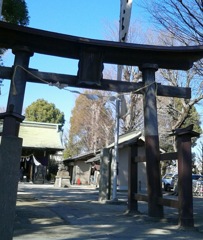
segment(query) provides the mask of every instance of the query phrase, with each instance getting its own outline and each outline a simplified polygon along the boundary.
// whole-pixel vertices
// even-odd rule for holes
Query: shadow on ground
[[[196,229],[190,230],[180,230],[177,225],[178,221],[178,214],[177,209],[165,208],[165,219],[159,220],[152,219],[147,216],[147,204],[143,202],[139,203],[139,209],[141,213],[126,214],[127,204],[126,193],[118,193],[123,204],[103,204],[98,202],[98,190],[92,189],[63,189],[45,188],[34,186],[36,187],[22,187],[19,192],[16,213],[16,218],[14,235],[14,239],[53,239],[57,240],[74,239],[99,239],[103,240],[108,239],[170,239],[203,239],[203,233]],[[201,210],[195,207],[194,215],[197,220],[203,208],[202,199],[195,199],[201,206]],[[199,218],[198,226],[200,230],[203,229]]]

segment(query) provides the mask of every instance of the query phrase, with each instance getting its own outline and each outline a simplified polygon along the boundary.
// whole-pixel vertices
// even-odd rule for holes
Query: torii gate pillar
[[[0,167],[1,171],[0,178],[0,193],[1,191],[0,206],[1,209],[0,214],[0,233],[1,239],[11,240],[13,236],[13,229],[15,217],[15,210],[17,195],[17,191],[19,178],[20,160],[22,149],[22,139],[18,138],[18,134],[20,126],[20,122],[25,118],[21,116],[22,110],[24,97],[26,82],[26,72],[21,68],[28,68],[29,60],[33,54],[24,47],[14,49],[17,51],[13,51],[15,55],[14,70],[13,78],[11,83],[8,103],[7,108],[7,113],[0,113],[0,119],[4,119],[2,138],[0,148]]]
[[[156,101],[156,90],[155,73],[159,67],[155,64],[145,64],[139,69],[142,71],[144,86],[145,84],[144,97],[144,116],[145,138],[146,165],[147,178],[148,200],[148,215],[152,217],[163,218],[163,206],[159,205],[157,199],[162,196],[161,182],[160,175],[160,154],[158,130],[157,106]]]
[[[26,78],[27,74],[24,69],[27,69],[29,64],[30,57],[34,55],[33,54],[27,47],[23,46],[19,46],[12,49],[12,51],[15,55],[13,76],[10,88],[9,96],[7,106],[7,111],[9,111],[11,104],[13,107],[13,111],[18,114],[22,114],[22,110],[26,85]],[[13,134],[17,136],[19,135],[17,134]]]
[[[176,137],[176,141],[178,152],[178,189],[179,211],[179,223],[180,227],[185,228],[193,228],[194,226],[193,209],[193,204],[192,181],[192,158],[191,145],[192,147],[191,138],[194,137],[199,137],[199,133],[193,131],[193,125],[191,125],[187,127],[182,129],[178,129],[174,130],[174,133],[170,135]]]

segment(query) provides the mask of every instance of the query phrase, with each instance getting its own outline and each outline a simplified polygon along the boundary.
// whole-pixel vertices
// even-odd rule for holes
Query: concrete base
[[[20,177],[20,161],[22,149],[22,139],[17,137],[8,137],[2,136],[0,150],[0,168],[1,172],[0,177],[0,239],[11,240],[13,235],[13,231],[15,215],[15,211],[17,195],[18,182]]]
[[[57,187],[70,187],[70,177],[67,178],[59,177],[56,176],[56,178],[54,186]]]
[[[69,172],[66,170],[63,169],[61,170],[62,169],[58,170],[56,177],[54,186],[57,187],[70,187],[71,183],[70,185],[70,179]]]

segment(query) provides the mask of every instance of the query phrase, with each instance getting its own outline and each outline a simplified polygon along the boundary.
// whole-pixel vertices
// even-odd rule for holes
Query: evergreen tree
[[[26,2],[23,0],[3,0],[2,11],[2,19],[3,21],[15,24],[26,26],[29,24],[29,15]],[[0,49],[0,65],[3,65],[2,56],[5,51],[5,49]]]
[[[64,117],[64,113],[62,112],[58,109],[56,107],[53,103],[48,103],[46,100],[42,99],[38,99],[38,100],[34,102],[29,106],[26,108],[25,113],[25,120],[30,121],[40,122],[51,123],[55,123],[64,125],[65,121]]]
[[[26,2],[23,0],[3,0],[2,12],[3,20],[4,21],[11,23],[25,26],[29,24],[29,16]]]

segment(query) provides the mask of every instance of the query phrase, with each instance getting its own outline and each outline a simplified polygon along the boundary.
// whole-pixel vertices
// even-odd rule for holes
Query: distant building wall
[[[86,163],[84,162],[86,161],[75,161],[75,167],[74,165],[75,170],[75,174],[73,182],[75,184],[89,184],[90,182],[90,175],[91,165]]]
[[[147,183],[146,166],[146,162],[139,162],[138,165],[138,191],[146,191],[147,189]],[[138,149],[138,156],[145,156],[145,150],[144,146],[139,146]]]
[[[119,149],[118,173],[118,177],[117,181],[118,189],[122,189],[121,190],[127,189],[128,183],[128,160],[130,157],[130,147],[125,147],[121,149]]]
[[[118,186],[118,189],[123,190],[127,190],[128,188],[128,159],[131,158],[130,149],[129,145],[120,149],[119,150],[119,155],[118,174],[117,182]],[[145,162],[142,162],[138,163],[138,191],[142,191],[147,189],[146,168],[146,164]],[[138,156],[145,156],[145,153],[144,146],[139,146],[138,149]]]

